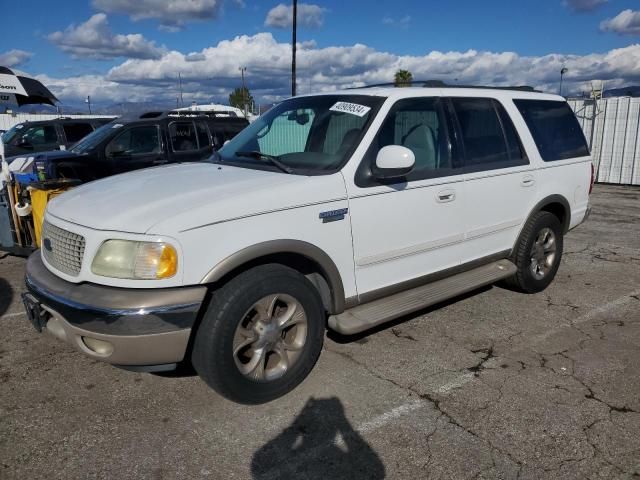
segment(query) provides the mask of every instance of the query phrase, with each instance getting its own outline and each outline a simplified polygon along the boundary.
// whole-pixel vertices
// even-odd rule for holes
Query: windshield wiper
[[[293,170],[288,166],[281,162],[277,157],[257,151],[239,151],[234,154],[240,157],[246,157],[264,160],[266,160],[271,163],[284,172],[289,174],[293,174]]]

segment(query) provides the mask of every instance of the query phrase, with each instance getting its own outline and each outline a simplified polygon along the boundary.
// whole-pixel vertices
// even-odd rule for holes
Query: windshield
[[[86,153],[96,147],[116,129],[123,126],[120,124],[112,122],[98,128],[75,144],[70,150],[75,153],[81,154]]]
[[[10,144],[14,138],[16,138],[18,134],[24,132],[25,124],[16,124],[8,130],[2,135],[2,140],[4,144]]]
[[[274,158],[289,169],[291,173],[308,174],[318,174],[329,173],[341,167],[361,139],[372,119],[385,98],[363,95],[323,95],[292,98],[277,105],[257,119],[222,148],[213,160],[251,168],[261,168],[278,169],[272,160]]]

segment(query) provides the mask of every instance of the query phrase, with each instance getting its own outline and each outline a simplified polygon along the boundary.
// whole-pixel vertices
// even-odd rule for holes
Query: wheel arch
[[[343,282],[337,267],[328,254],[318,247],[312,244],[301,240],[287,239],[283,240],[271,240],[247,247],[225,258],[210,270],[199,283],[211,285],[228,280],[236,275],[253,267],[269,263],[279,263],[290,267],[298,271],[307,277],[318,291],[325,307],[330,314],[342,313],[345,307],[345,298]]]
[[[569,201],[563,196],[558,194],[554,194],[546,197],[540,201],[532,208],[523,224],[520,232],[512,249],[513,253],[516,247],[519,243],[525,226],[532,216],[541,211],[546,211],[555,215],[559,220],[562,226],[562,231],[563,235],[567,233],[569,229],[571,218],[571,210]]]

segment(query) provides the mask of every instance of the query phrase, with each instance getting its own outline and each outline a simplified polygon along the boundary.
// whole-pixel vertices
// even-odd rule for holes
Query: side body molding
[[[281,254],[294,254],[302,256],[319,266],[323,275],[326,279],[330,290],[332,307],[333,312],[340,313],[345,310],[345,300],[343,283],[339,272],[335,264],[328,254],[315,245],[303,241],[290,239],[282,239],[263,242],[243,249],[231,255],[220,262],[206,274],[200,283],[204,284],[216,282],[236,269],[250,262],[267,256]]]

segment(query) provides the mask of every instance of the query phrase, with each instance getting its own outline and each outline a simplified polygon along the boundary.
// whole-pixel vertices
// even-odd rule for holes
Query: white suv
[[[500,280],[524,292],[539,292],[551,282],[560,264],[564,234],[587,218],[593,174],[590,155],[579,125],[564,98],[517,88],[368,88],[327,94],[296,97],[277,104],[205,162],[169,165],[103,179],[70,191],[50,202],[43,227],[43,248],[28,260],[24,302],[35,328],[48,331],[90,356],[131,370],[162,371],[189,361],[212,388],[229,399],[245,403],[263,403],[289,392],[309,374],[321,350],[326,326],[345,335],[353,334],[451,297]]]

